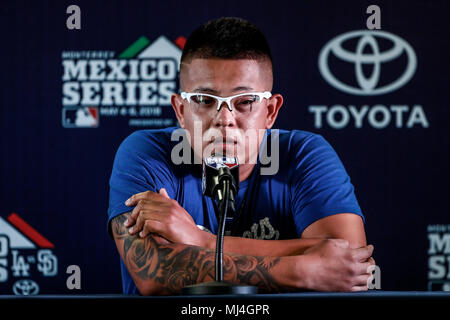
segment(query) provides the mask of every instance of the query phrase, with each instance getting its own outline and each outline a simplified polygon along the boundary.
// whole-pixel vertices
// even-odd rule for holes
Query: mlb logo
[[[233,157],[208,157],[210,158],[205,158],[205,164],[209,166],[218,169],[226,166],[230,168],[230,169],[236,166],[238,166],[237,158]]]
[[[62,123],[63,127],[68,128],[95,128],[99,126],[99,113],[97,107],[64,107],[62,110]]]

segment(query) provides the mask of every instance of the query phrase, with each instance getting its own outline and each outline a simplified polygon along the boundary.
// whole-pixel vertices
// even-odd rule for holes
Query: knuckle
[[[352,264],[351,268],[350,266],[351,273],[349,273],[353,276],[358,276],[360,273],[358,269],[358,266],[356,264]]]
[[[145,219],[140,215],[139,216],[137,219],[136,224],[137,226],[141,226],[145,223]]]
[[[350,260],[351,261],[355,263],[359,260],[358,259],[356,252],[353,250],[348,252],[348,257]]]
[[[171,224],[167,226],[167,229],[170,234],[172,234],[176,232],[176,228],[172,225],[174,224]]]
[[[167,215],[167,219],[166,217],[168,225],[170,226],[174,224],[176,220],[173,214],[171,214]]]
[[[168,202],[169,206],[169,210],[172,212],[175,211],[176,207],[177,209],[178,203],[174,200],[169,200]]]
[[[141,214],[143,207],[142,209],[142,205],[138,205],[135,209],[134,211],[136,220],[140,215],[140,212]]]
[[[150,220],[146,220],[144,223],[144,228],[150,229],[152,225],[151,226],[151,221]]]
[[[130,218],[134,221],[136,221],[138,217],[139,213],[139,209],[135,209],[137,208],[133,209],[132,214],[131,213]]]
[[[346,291],[351,291],[353,286],[354,286],[355,282],[351,277],[348,277],[344,283],[345,292]]]
[[[356,269],[354,264],[352,263],[345,263],[343,268],[342,269],[345,275],[346,275],[345,279],[351,279],[355,274],[356,276]]]
[[[139,211],[142,207],[142,203],[140,200],[135,207],[135,210],[133,211],[139,212]]]

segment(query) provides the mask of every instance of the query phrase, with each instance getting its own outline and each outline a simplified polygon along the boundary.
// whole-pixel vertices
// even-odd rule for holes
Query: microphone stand
[[[217,237],[216,242],[215,267],[215,281],[211,282],[202,283],[185,287],[181,289],[181,295],[207,295],[230,294],[257,294],[257,287],[245,285],[235,285],[223,281],[223,244],[225,229],[225,225],[227,213],[230,207],[234,208],[234,197],[232,192],[230,189],[230,185],[231,175],[223,175],[219,181],[223,183],[223,195],[220,189],[217,192],[218,210],[219,208],[219,220]]]

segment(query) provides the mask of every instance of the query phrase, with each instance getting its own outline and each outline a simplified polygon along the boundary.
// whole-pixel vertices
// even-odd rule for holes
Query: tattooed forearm
[[[124,224],[130,214],[131,213],[124,213],[126,214],[122,214],[116,217],[112,220],[112,225],[114,233],[117,236],[123,236],[124,234],[128,234],[127,230],[124,226]]]
[[[214,280],[215,251],[200,247],[169,243],[162,243],[158,238],[151,235],[143,239],[136,236],[129,235],[123,224],[129,214],[124,214],[113,219],[113,230],[116,238],[123,247],[123,258],[128,270],[141,280],[150,280],[164,288],[164,293],[178,293],[182,287],[192,284]],[[224,254],[223,260],[224,266],[224,280],[236,284],[249,284],[258,286],[263,291],[271,292],[283,290],[276,284],[270,271],[279,262],[280,258],[272,257],[259,257]]]

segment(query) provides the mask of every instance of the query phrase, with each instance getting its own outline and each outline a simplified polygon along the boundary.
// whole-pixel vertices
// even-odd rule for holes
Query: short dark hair
[[[211,58],[232,59],[252,59],[254,60],[267,59],[272,63],[272,58],[267,40],[265,36],[260,29],[248,21],[234,17],[224,17],[209,21],[192,32],[185,44],[180,62],[187,62],[195,58],[200,58],[207,59]]]

